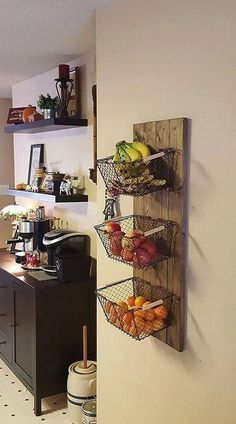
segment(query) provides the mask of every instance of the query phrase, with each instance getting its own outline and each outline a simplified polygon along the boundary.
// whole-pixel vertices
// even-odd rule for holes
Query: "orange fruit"
[[[114,306],[112,306],[112,308],[110,310],[109,319],[111,323],[115,324],[117,320],[117,313],[114,308]]]
[[[143,334],[145,335],[149,334],[153,331],[152,328],[152,322],[147,321],[146,320],[145,325],[143,329]]]
[[[150,304],[151,302],[147,300],[147,301],[144,302],[143,306],[146,306]]]
[[[138,336],[137,330],[135,325],[132,323],[129,330],[129,334],[134,337],[137,338]]]
[[[143,305],[146,301],[146,299],[142,296],[138,296],[137,298],[136,296],[135,302],[135,306],[138,307],[142,307]]]
[[[145,318],[145,314],[146,312],[141,309],[134,311],[134,315],[136,318],[136,316],[140,317],[144,319]]]
[[[127,333],[131,332],[130,331],[130,325],[126,324],[123,325],[123,330]]]
[[[128,306],[132,307],[133,306],[135,305],[135,296],[129,296],[129,299],[128,297],[127,302]]]
[[[154,319],[151,324],[152,331],[158,331],[164,328],[164,323],[162,319]]]
[[[155,317],[155,313],[153,309],[148,309],[150,310],[144,311],[145,316],[144,314],[144,319],[147,321],[152,321]]]
[[[128,312],[124,314],[122,318],[122,323],[123,321],[124,326],[126,326],[130,327],[131,324],[133,319],[133,314],[130,312]]]
[[[122,301],[118,301],[120,302],[117,302],[117,306],[118,304],[120,308],[121,307],[123,309],[128,310],[128,306],[126,302]]]
[[[145,321],[143,320],[144,319],[138,316],[137,315],[134,319],[134,321],[136,325],[138,332],[138,333],[142,333],[142,332],[145,327]]]
[[[104,306],[105,312],[109,315],[111,310],[112,304],[112,302],[108,300],[107,300]]]
[[[145,320],[140,317],[136,317],[135,320],[135,321],[139,336],[147,335],[146,334],[150,332],[149,331],[150,323],[145,321]]]
[[[116,323],[115,321],[115,325],[119,328],[123,328],[122,322],[120,318],[117,318]]]
[[[160,318],[161,319],[165,319],[168,315],[168,309],[166,305],[164,304],[162,305],[161,305],[155,308],[154,310],[156,317]]]

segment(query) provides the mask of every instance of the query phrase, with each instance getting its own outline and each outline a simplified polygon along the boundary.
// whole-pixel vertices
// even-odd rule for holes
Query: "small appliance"
[[[65,255],[75,254],[82,256],[87,254],[89,249],[89,237],[84,234],[70,230],[64,230],[53,230],[45,234],[43,238],[43,243],[45,247],[46,245],[48,256],[48,265],[55,266],[56,262],[56,256]]]
[[[19,243],[23,243],[22,251],[28,252],[32,252],[38,247],[42,251],[46,251],[46,249],[42,242],[44,234],[50,230],[50,219],[38,220],[29,220],[23,217],[21,221],[19,221],[17,225],[17,229],[16,238],[9,240],[7,240],[7,244],[11,244],[14,246]]]

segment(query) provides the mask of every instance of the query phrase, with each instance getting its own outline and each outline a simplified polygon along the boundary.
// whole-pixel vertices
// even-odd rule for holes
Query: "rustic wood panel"
[[[147,280],[153,284],[160,285],[170,290],[175,295],[173,307],[173,322],[171,326],[159,333],[157,338],[179,351],[183,351],[184,327],[184,296],[185,254],[185,199],[186,161],[187,153],[186,132],[187,118],[179,118],[174,119],[135,124],[133,128],[134,136],[134,140],[141,141],[155,148],[160,148],[173,147],[179,152],[176,156],[175,186],[181,188],[177,191],[161,191],[138,198],[134,198],[134,214],[139,214],[152,217],[172,220],[177,223],[173,246],[173,255],[170,259],[160,262],[157,269],[135,270],[134,275]]]

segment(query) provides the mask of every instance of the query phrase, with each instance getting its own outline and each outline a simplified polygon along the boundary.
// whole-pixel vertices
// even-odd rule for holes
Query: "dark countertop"
[[[37,290],[42,290],[40,289],[48,288],[48,286],[53,287],[62,286],[66,284],[60,282],[56,279],[46,280],[40,281],[34,278],[28,274],[28,272],[22,269],[20,264],[15,263],[15,255],[10,253],[5,249],[0,249],[0,269],[10,274],[18,280]],[[86,283],[86,281],[81,281],[80,284]],[[76,281],[75,283],[65,283],[68,284],[78,284]],[[93,278],[91,277],[87,281]],[[38,271],[33,271],[36,273]]]

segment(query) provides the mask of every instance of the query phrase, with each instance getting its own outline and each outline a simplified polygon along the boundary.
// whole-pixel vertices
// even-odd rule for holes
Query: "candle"
[[[65,64],[60,64],[59,67],[59,79],[64,79],[68,80],[69,78],[69,65]]]

